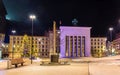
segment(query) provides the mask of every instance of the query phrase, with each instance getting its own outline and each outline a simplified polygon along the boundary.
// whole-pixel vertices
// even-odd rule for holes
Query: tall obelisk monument
[[[56,52],[56,23],[57,22],[53,21],[53,51],[51,55],[51,62],[54,63],[58,63],[59,56]]]
[[[57,22],[53,21],[53,55],[56,55],[56,23]]]

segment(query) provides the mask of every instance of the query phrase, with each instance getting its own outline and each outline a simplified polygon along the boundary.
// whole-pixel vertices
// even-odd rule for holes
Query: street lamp
[[[110,54],[112,54],[112,43],[111,45],[112,39],[112,35],[113,27],[111,27],[109,28],[110,34],[110,51],[111,49]]]
[[[86,62],[88,63],[88,75],[90,75],[90,71],[89,66],[90,61]]]
[[[16,32],[16,30],[12,30],[12,34],[15,34]]]
[[[110,34],[110,43],[112,40],[112,35],[113,27],[111,27],[109,28]]]
[[[32,36],[31,40],[32,38],[31,43],[32,47],[31,48],[31,65],[32,63],[32,59],[33,47],[33,22],[36,18],[36,16],[34,15],[30,15],[29,18],[31,19],[32,23],[32,29],[31,34],[32,32]]]
[[[12,60],[14,57],[14,43],[13,45],[14,42],[12,44]],[[13,35],[16,33],[16,30],[13,30],[11,31]],[[12,40],[14,41],[14,39]]]

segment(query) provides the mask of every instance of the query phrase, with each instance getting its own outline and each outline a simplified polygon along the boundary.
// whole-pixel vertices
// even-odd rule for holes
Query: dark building
[[[7,14],[7,12],[4,5],[2,0],[0,0],[0,18],[5,19],[5,17]]]
[[[4,43],[9,43],[9,36],[11,32],[11,28],[10,21],[6,20],[6,18],[7,12],[3,2],[3,0],[0,0],[0,33],[6,34],[5,35]]]
[[[7,51],[8,53],[7,49],[8,51],[7,46],[9,43],[9,39],[10,29],[11,25],[10,27],[10,21],[6,20],[7,11],[6,10],[4,5],[3,0],[0,0],[0,33],[6,34],[5,35],[4,40],[5,48],[2,49],[2,57],[8,57],[8,54]]]
[[[0,0],[0,33],[5,33],[7,28],[7,23],[6,18],[7,12],[4,5],[2,0]]]

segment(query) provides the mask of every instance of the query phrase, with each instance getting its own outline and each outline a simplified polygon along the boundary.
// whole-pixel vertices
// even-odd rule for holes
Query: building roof
[[[91,29],[93,27],[86,27],[74,26],[60,26],[60,28],[72,28],[79,29],[77,28],[87,29]]]

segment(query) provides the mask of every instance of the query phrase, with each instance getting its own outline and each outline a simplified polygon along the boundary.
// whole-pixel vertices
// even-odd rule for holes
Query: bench
[[[68,64],[70,62],[66,61],[61,61],[58,63],[63,64]]]
[[[64,59],[59,59],[59,64],[63,64],[63,65],[67,64],[71,64],[69,63],[70,61],[70,59],[68,59],[62,58]]]
[[[11,60],[11,65],[15,65],[15,68],[17,68],[19,63],[20,64],[21,64],[22,67],[24,62],[25,63],[22,58],[18,58],[16,59],[11,59],[10,62]]]
[[[44,59],[40,61],[40,65],[49,64],[50,64],[50,60],[48,59]]]
[[[48,61],[41,61],[41,65],[46,64],[50,64],[50,62]]]

